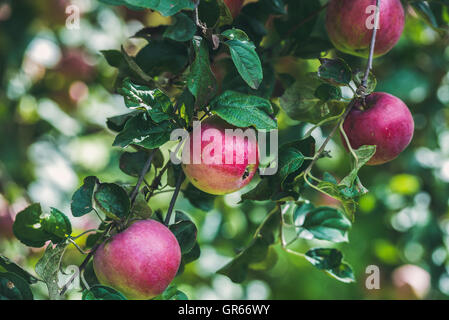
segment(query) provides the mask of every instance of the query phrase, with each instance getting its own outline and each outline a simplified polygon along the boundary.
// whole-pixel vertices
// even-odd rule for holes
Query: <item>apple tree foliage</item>
[[[182,170],[163,156],[159,148],[169,142],[171,132],[179,127],[191,131],[193,121],[209,114],[215,114],[237,127],[253,127],[259,130],[277,130],[277,115],[281,108],[291,119],[312,124],[312,129],[291,139],[279,142],[278,170],[275,175],[258,177],[255,186],[241,197],[241,201],[263,201],[271,204],[272,208],[244,248],[238,252],[232,260],[217,271],[238,284],[246,279],[250,266],[263,262],[272,251],[272,246],[279,246],[288,253],[302,257],[318,269],[339,281],[347,283],[356,281],[349,262],[335,244],[350,242],[348,234],[356,218],[358,198],[367,192],[357,173],[375,153],[375,146],[364,146],[351,152],[351,167],[345,176],[335,177],[328,173],[313,171],[314,164],[322,158],[332,156],[326,149],[326,144],[318,145],[311,134],[318,127],[337,128],[352,101],[344,92],[353,92],[355,97],[364,72],[354,69],[342,59],[322,58],[332,47],[319,21],[319,13],[326,8],[319,1],[297,0],[262,0],[246,5],[234,21],[223,0],[166,0],[99,0],[113,6],[125,6],[132,10],[154,10],[172,19],[170,25],[142,29],[133,36],[145,39],[148,43],[133,56],[123,48],[113,48],[102,52],[107,62],[118,70],[115,92],[122,95],[129,113],[105,119],[109,129],[116,133],[112,146],[123,149],[120,161],[120,170],[137,180],[134,186],[100,180],[90,175],[72,196],[71,215],[78,218],[87,214],[98,215],[102,221],[96,230],[90,232],[85,248],[80,248],[67,215],[54,207],[44,211],[39,203],[34,203],[19,213],[14,224],[14,234],[25,245],[35,248],[46,246],[45,253],[35,266],[36,276],[30,274],[4,256],[0,255],[0,299],[34,299],[30,286],[40,281],[45,282],[51,299],[62,299],[68,284],[61,288],[58,278],[62,257],[68,246],[74,245],[86,253],[86,259],[80,267],[85,282],[82,297],[86,300],[121,300],[126,298],[115,289],[98,284],[90,259],[96,248],[115,232],[125,229],[135,219],[155,219],[167,224],[180,243],[182,260],[178,274],[182,273],[185,266],[200,257],[201,247],[197,240],[197,227],[187,213],[173,209],[179,191],[197,208],[206,211],[213,209],[215,196],[209,195],[184,182]],[[275,61],[290,56],[306,59],[319,59],[320,65],[317,69],[296,79],[273,68]],[[441,7],[449,6],[449,1],[406,1],[436,31],[443,30]],[[167,175],[168,185],[176,189],[168,212],[153,211],[150,206],[152,196],[163,188],[161,181],[163,175]],[[317,206],[307,200],[307,193],[312,190],[326,195],[340,202],[340,208]],[[323,247],[310,246],[305,252],[294,251],[289,245],[300,239],[306,243],[311,239],[322,240]],[[171,284],[157,299],[187,299],[186,295]],[[366,93],[373,92],[377,84],[374,75],[370,74]],[[152,181],[142,183],[151,166],[158,172]],[[225,77],[217,70],[219,63],[226,71]]]

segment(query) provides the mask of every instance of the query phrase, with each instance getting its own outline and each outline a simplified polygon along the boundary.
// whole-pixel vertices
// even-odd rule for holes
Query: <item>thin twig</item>
[[[184,180],[184,175],[183,171],[181,171],[178,177],[176,184],[174,193],[170,202],[169,208],[164,222],[166,226],[167,225],[170,223],[171,216],[173,212],[174,206],[180,190],[181,185]]]
[[[141,184],[142,184],[144,177],[149,170],[155,153],[155,150],[152,150],[149,156],[147,161],[144,166],[139,176],[138,182],[137,183],[130,197],[131,203],[132,204],[133,204],[136,198]]]
[[[83,261],[79,268],[79,272],[74,274],[69,280],[62,288],[60,292],[60,296],[63,296],[66,292],[75,279],[85,268],[96,251],[99,247],[101,245],[102,241],[112,228],[113,224],[110,224],[107,228],[102,236],[95,246],[94,246]]]
[[[380,6],[380,1],[382,0],[376,0],[375,25],[373,29],[373,31],[370,44],[370,50],[369,54],[368,61],[363,79],[362,78],[361,86],[366,90],[367,86],[367,82],[369,77],[370,72],[372,69],[373,60],[376,40],[377,30],[379,26]],[[363,98],[367,92],[363,91],[361,93]]]

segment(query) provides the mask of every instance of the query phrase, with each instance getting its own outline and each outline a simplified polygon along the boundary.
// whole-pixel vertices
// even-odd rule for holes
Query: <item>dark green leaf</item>
[[[237,69],[241,76],[250,87],[257,90],[263,79],[263,72],[261,62],[257,53],[255,45],[251,42],[246,34],[242,30],[236,29],[229,29],[221,34],[230,39],[224,43],[229,47],[232,59]]]
[[[214,201],[216,197],[213,195],[208,194],[198,189],[190,183],[185,190],[183,192],[185,198],[187,198],[192,205],[204,211],[209,211],[213,209],[214,205]]]
[[[108,128],[113,131],[118,132],[122,131],[124,129],[126,122],[132,118],[139,113],[141,113],[141,111],[135,111],[122,115],[116,116],[108,118],[106,122]]]
[[[162,0],[164,1],[158,0],[122,0],[122,2],[132,6],[137,7],[155,10],[160,12],[163,16],[170,16],[175,14],[182,10],[192,10],[196,7],[194,1],[188,0]]]
[[[342,261],[342,256],[341,252],[336,249],[322,248],[316,248],[308,251],[305,255],[306,259],[316,267],[321,270],[325,271],[330,275],[338,280],[346,283],[355,282],[355,279],[351,267],[346,263]]]
[[[158,148],[170,140],[171,131],[175,129],[174,124],[169,121],[165,121],[158,124],[152,122],[148,113],[147,112],[143,112],[136,115],[126,123],[124,129],[116,137],[112,146],[118,146],[124,148],[132,144],[138,145],[148,149],[154,149]]]
[[[93,209],[92,202],[92,198],[95,186],[98,181],[97,177],[93,176],[89,176],[84,179],[83,184],[77,191],[73,194],[71,204],[71,212],[74,217],[80,217],[92,211]]]
[[[147,74],[151,76],[156,76],[164,72],[170,72],[174,74],[177,74],[183,71],[188,62],[188,58],[187,49],[185,45],[181,43],[173,41],[169,39],[163,40],[153,40],[138,53],[135,59],[135,61],[140,68]]]
[[[342,93],[340,87],[336,87],[329,84],[322,84],[316,89],[315,94],[316,97],[325,102],[326,102],[330,100],[340,100],[342,97]]]
[[[116,220],[120,220],[125,218],[128,216],[130,208],[130,200],[127,193],[123,188],[116,184],[110,183],[101,183],[98,187],[94,194],[94,198],[96,203],[107,216],[112,219]]]
[[[169,120],[174,112],[173,107],[169,97],[164,94],[161,90],[157,89],[152,90],[147,87],[133,83],[128,77],[123,82],[122,86],[117,92],[123,95],[126,106],[131,109],[139,109],[146,110],[153,122],[159,123],[165,120]]]
[[[39,203],[35,203],[25,209],[17,214],[13,227],[14,234],[19,240],[28,246],[35,247],[41,247],[49,240],[57,243],[62,241],[71,234],[72,230],[69,219],[62,213],[56,209],[52,208],[49,214],[43,214]]]
[[[348,242],[348,231],[351,227],[351,223],[338,209],[327,207],[320,207],[314,209],[307,213],[302,227],[311,233],[316,239],[332,241],[333,242]]]
[[[286,90],[280,99],[280,105],[290,118],[292,119],[316,124],[326,119],[340,115],[345,110],[346,103],[334,100],[326,101],[319,99],[315,94],[320,84],[319,80],[311,79],[304,79],[296,82]]]
[[[200,37],[194,37],[192,42],[195,50],[195,59],[192,64],[190,72],[187,79],[187,87],[196,99],[195,105],[200,108],[204,108],[215,94],[217,87],[216,79],[210,68],[209,55],[209,51],[206,40]]]
[[[120,168],[125,174],[136,177],[140,176],[141,173],[145,165],[149,158],[149,153],[144,151],[139,151],[137,152],[125,152],[120,156],[119,165]]]
[[[29,283],[30,284],[32,284],[37,283],[38,279],[16,264],[5,256],[0,254],[0,273],[4,273],[8,272],[13,273],[19,276]]]
[[[224,120],[229,123],[238,127],[248,127],[253,126],[259,129],[264,129],[268,130],[277,128],[277,122],[270,116],[273,112],[270,101],[259,97],[244,94],[232,91],[226,91],[212,102],[212,111],[220,116]]]
[[[118,291],[110,287],[105,286],[101,285],[95,285],[91,287],[90,288],[90,289],[83,291],[82,298],[82,300],[127,300],[123,294],[122,294]]]
[[[164,33],[164,36],[173,40],[182,42],[191,40],[196,32],[197,28],[194,22],[190,17],[183,13],[179,13],[174,16],[174,23],[168,27]]]
[[[352,71],[348,64],[344,60],[340,59],[332,59],[320,58],[321,65],[318,70],[318,77],[322,80],[328,82],[333,85],[342,86],[349,85],[352,79]]]
[[[185,254],[191,251],[194,246],[196,242],[197,233],[197,229],[195,225],[192,221],[187,220],[183,220],[175,223],[169,226],[169,228],[173,233],[177,239],[180,245],[182,254]]]
[[[280,222],[280,215],[277,210],[273,210],[267,217],[258,229],[257,233],[254,236],[249,246],[242,251],[230,262],[218,271],[218,273],[228,276],[233,282],[240,283],[246,279],[249,265],[263,261],[266,258],[270,245],[274,244],[275,240],[275,232],[278,230]]]
[[[24,279],[17,275],[12,273],[0,273],[0,300],[33,300],[33,295],[31,290],[28,284]]]

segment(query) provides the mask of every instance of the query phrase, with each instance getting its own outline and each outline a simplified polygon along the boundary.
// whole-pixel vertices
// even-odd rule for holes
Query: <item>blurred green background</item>
[[[270,208],[269,204],[245,202],[239,205],[240,195],[249,189],[216,199],[205,211],[195,208],[181,196],[175,207],[189,213],[199,228],[199,241],[202,251],[200,259],[187,266],[183,275],[174,280],[190,299],[393,299],[408,298],[447,299],[449,295],[449,72],[449,37],[442,37],[409,12],[406,28],[398,45],[388,55],[375,60],[374,68],[378,81],[377,91],[386,91],[404,100],[413,113],[416,129],[412,144],[393,162],[379,167],[364,167],[360,177],[370,193],[362,198],[348,244],[340,245],[346,261],[352,265],[357,279],[356,284],[343,284],[317,270],[305,260],[287,254],[275,246],[265,262],[252,267],[249,277],[242,285],[233,284],[227,277],[215,274],[249,239]],[[13,0],[0,2],[0,252],[31,271],[44,250],[28,248],[13,238],[11,227],[14,215],[31,202],[39,202],[45,207],[57,207],[70,216],[70,198],[85,176],[96,175],[103,181],[136,182],[119,170],[118,162],[121,150],[111,147],[114,135],[106,129],[105,118],[127,112],[122,97],[111,94],[117,71],[106,63],[99,50],[117,49],[124,43],[128,51],[142,47],[142,39],[127,39],[145,26],[171,23],[169,19],[149,11],[135,11],[103,5],[94,0]],[[329,146],[333,158],[320,160],[317,167],[341,178],[349,168],[349,158],[336,138]],[[290,120],[282,112],[279,116],[280,139],[297,138],[310,126]],[[277,64],[277,70],[287,70],[291,73],[316,71],[319,61],[284,59]],[[365,285],[368,265],[378,265],[381,277],[379,290],[368,290]],[[70,14],[65,8],[75,4],[81,13],[80,28],[67,27],[66,21]],[[167,209],[172,194],[168,192],[155,196],[149,204],[154,209]],[[92,218],[72,219],[76,232],[96,227],[99,222]],[[79,264],[84,257],[72,247],[64,259],[64,265]],[[363,68],[365,61],[348,56],[343,57],[355,68]],[[330,199],[314,193],[315,203],[338,205]],[[314,134],[318,144],[324,140],[326,132],[316,130]],[[68,297],[75,299],[81,297],[78,291],[72,291]],[[44,299],[46,290],[42,287],[36,297]],[[305,244],[299,242],[298,249],[306,250]],[[311,246],[319,246],[321,241],[314,241]],[[329,56],[341,55],[332,51]]]

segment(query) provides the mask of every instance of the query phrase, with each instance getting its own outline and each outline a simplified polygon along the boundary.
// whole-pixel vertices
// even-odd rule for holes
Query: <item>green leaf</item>
[[[118,89],[118,93],[124,96],[125,105],[131,109],[137,109],[146,110],[154,122],[159,123],[165,120],[170,120],[174,110],[171,102],[168,96],[165,95],[161,90],[157,89],[152,90],[145,86],[135,84],[127,77],[123,82],[122,87]]]
[[[336,87],[328,84],[322,84],[316,89],[315,94],[316,97],[325,102],[329,101],[330,100],[340,100],[342,97],[342,93],[340,87]]]
[[[212,101],[212,111],[222,118],[222,119],[231,124],[238,127],[248,127],[253,126],[257,129],[264,129],[268,130],[277,128],[277,121],[270,116],[273,112],[270,101],[260,97],[248,95],[232,91],[227,91]]]
[[[432,28],[436,31],[441,33],[444,32],[444,28],[441,27],[430,4],[426,1],[411,1],[410,4],[413,8],[416,13]],[[439,13],[441,11],[441,7],[439,11],[435,11]]]
[[[88,286],[91,287],[95,285],[99,285],[100,284],[94,271],[93,265],[93,261],[91,260],[86,266],[83,272],[83,276],[85,281],[86,281]],[[82,282],[82,288],[83,288],[87,289],[85,284],[86,283]]]
[[[374,92],[375,89],[377,85],[377,80],[375,76],[372,72],[370,72],[368,77],[367,82],[366,94],[370,94],[370,93]],[[362,83],[362,80],[364,77],[365,72],[363,71],[358,71],[360,72],[356,72],[353,76],[353,79],[356,86],[356,87],[360,87]]]
[[[1,254],[0,255],[0,273],[4,273],[9,272],[17,275],[24,279],[27,283],[32,284],[38,283],[38,279],[25,270],[23,268],[16,264],[5,256]]]
[[[303,43],[307,43],[315,27],[318,17],[317,13],[320,8],[320,1],[312,1],[298,0],[296,1],[288,1],[287,15],[275,20],[275,26],[278,34],[284,39],[290,40],[293,38],[296,42]]]
[[[298,44],[293,53],[294,56],[304,59],[316,59],[322,57],[323,52],[327,52],[333,48],[333,44],[327,39],[324,39],[312,36],[306,41]]]
[[[132,215],[135,215],[144,219],[148,219],[152,217],[153,212],[151,208],[149,206],[147,202],[143,193],[139,192],[138,193],[135,199],[134,204],[132,207]]]
[[[50,300],[60,300],[60,289],[58,283],[58,274],[61,267],[61,263],[63,256],[68,244],[66,243],[62,243],[55,246],[51,242],[46,248],[44,254],[41,258],[37,263],[35,267],[36,272],[46,284],[49,294]]]
[[[95,285],[86,290],[84,290],[82,296],[82,300],[127,300],[123,294],[113,288],[102,285]]]
[[[126,1],[127,0],[99,0],[99,1],[109,5],[121,6],[125,6],[130,9],[133,10],[137,10],[141,9],[141,8],[127,4]]]
[[[353,168],[349,174],[341,181],[339,185],[341,186],[345,186],[349,188],[353,186],[354,182],[357,178],[358,172],[371,158],[375,154],[376,150],[376,146],[365,145],[358,148],[360,149],[354,150],[354,152],[357,157],[357,161],[353,161],[356,163],[353,166]]]
[[[116,184],[110,183],[101,183],[98,187],[94,194],[94,198],[96,203],[107,216],[112,219],[117,220],[125,219],[128,215],[130,210],[130,200],[127,193],[123,188]]]
[[[271,177],[266,177],[260,181],[256,186],[256,187],[241,196],[242,201],[247,200],[258,201],[262,201],[269,200],[273,194],[275,190],[273,182]]]
[[[357,202],[354,200],[352,195],[346,194],[341,191],[346,187],[340,187],[337,185],[330,182],[322,181],[316,186],[320,191],[337,200],[339,200],[342,204],[348,217],[353,221],[354,219],[354,215],[356,211],[357,207]]]
[[[299,170],[304,162],[304,156],[299,150],[292,147],[282,149],[279,155],[279,161],[278,174],[281,180],[282,185],[287,177],[291,174]]]
[[[170,140],[171,131],[175,129],[175,125],[169,121],[164,121],[158,124],[152,122],[148,113],[147,112],[143,112],[136,115],[126,122],[124,129],[116,137],[112,146],[116,146],[124,148],[131,144],[135,144],[148,149],[154,149],[158,148]]]
[[[167,39],[162,40],[153,40],[138,53],[134,59],[138,66],[147,74],[154,77],[164,72],[170,72],[174,74],[180,73],[184,70],[188,63],[188,56],[187,47],[182,43]]]
[[[172,284],[170,284],[164,291],[161,295],[156,298],[156,300],[188,300],[188,298],[186,294],[179,290],[178,290],[176,285]]]
[[[297,81],[286,90],[279,101],[281,107],[291,119],[312,123],[316,124],[326,119],[340,115],[344,110],[347,103],[335,100],[324,101],[316,96],[316,92],[321,83],[315,79],[309,78]]]
[[[330,241],[338,243],[341,242],[348,242],[348,232],[351,227],[351,222],[337,209],[329,207],[319,207],[308,212],[302,225],[302,228],[310,232],[317,239]],[[301,232],[300,228],[299,232]]]
[[[128,175],[135,177],[139,177],[145,165],[149,158],[149,153],[145,151],[139,151],[137,152],[125,152],[120,156],[119,165],[121,171]]]
[[[278,229],[280,224],[280,215],[278,210],[273,210],[259,227],[249,246],[242,251],[232,260],[217,272],[218,273],[228,276],[233,282],[239,283],[243,282],[246,278],[250,264],[258,263],[264,261],[267,255],[270,245],[275,244],[275,233]]]
[[[229,29],[221,34],[231,40],[223,42],[229,47],[232,59],[237,69],[241,76],[250,87],[257,90],[263,79],[263,72],[261,62],[257,53],[255,45],[251,42],[246,34],[242,30],[236,29]]]
[[[183,13],[179,13],[174,16],[174,22],[172,25],[168,26],[163,35],[164,37],[169,38],[173,40],[182,42],[191,40],[196,32],[197,28],[194,22],[190,17]]]
[[[199,18],[201,22],[205,23],[208,27],[212,29],[226,25],[232,24],[233,20],[232,14],[227,6],[223,0],[203,0],[199,2],[198,12],[199,10]]]
[[[155,10],[160,12],[163,16],[170,16],[175,14],[182,10],[193,10],[195,7],[195,3],[190,0],[162,0],[164,1],[158,0],[123,0],[121,1],[132,6],[137,7]]]
[[[33,300],[33,295],[29,285],[23,278],[13,273],[0,273],[0,300]]]
[[[73,194],[71,204],[71,212],[74,217],[80,217],[92,211],[93,210],[92,199],[94,189],[98,181],[97,177],[93,176],[89,176],[84,179],[83,184],[77,191]]]
[[[348,64],[344,60],[339,58],[337,59],[332,59],[320,58],[321,65],[318,70],[318,77],[322,80],[327,82],[333,85],[342,86],[349,85],[352,79],[352,71]]]
[[[342,282],[348,283],[355,282],[355,278],[352,270],[350,266],[346,263],[342,261],[343,257],[340,251],[336,249],[330,248],[316,248],[310,250],[306,252],[305,256],[308,261],[312,264],[319,269],[324,271],[336,279]]]
[[[192,221],[188,220],[179,220],[173,224],[168,227],[173,233],[177,239],[179,244],[181,248],[181,253],[184,254],[190,252],[195,245],[197,236],[197,229],[195,225]],[[177,216],[179,213],[177,210]]]
[[[189,184],[185,190],[183,190],[184,197],[188,199],[191,204],[195,207],[207,212],[212,210],[214,206],[214,203],[216,196],[209,194],[206,193],[196,188],[196,187],[189,183]]]
[[[180,111],[179,112],[181,117],[185,122],[187,126],[191,126],[193,122],[194,114],[195,110],[195,98],[187,88],[183,92],[176,100],[177,100],[176,105],[176,109]]]
[[[52,208],[49,214],[43,214],[39,203],[34,203],[22,211],[17,214],[13,227],[13,231],[16,237],[24,244],[31,247],[42,247],[49,239],[55,243],[61,242],[71,234],[72,230],[70,220],[62,213],[59,210]]]
[[[194,37],[192,42],[195,50],[195,59],[192,64],[190,72],[187,79],[187,85],[189,90],[196,99],[195,105],[200,108],[205,107],[209,101],[215,94],[217,89],[217,85],[215,77],[210,68],[209,55],[209,49],[206,40],[200,37]]]
[[[108,118],[107,119],[106,124],[109,129],[116,132],[119,132],[123,130],[127,121],[129,120],[139,113],[142,113],[139,111],[134,111],[129,113],[121,115]]]

